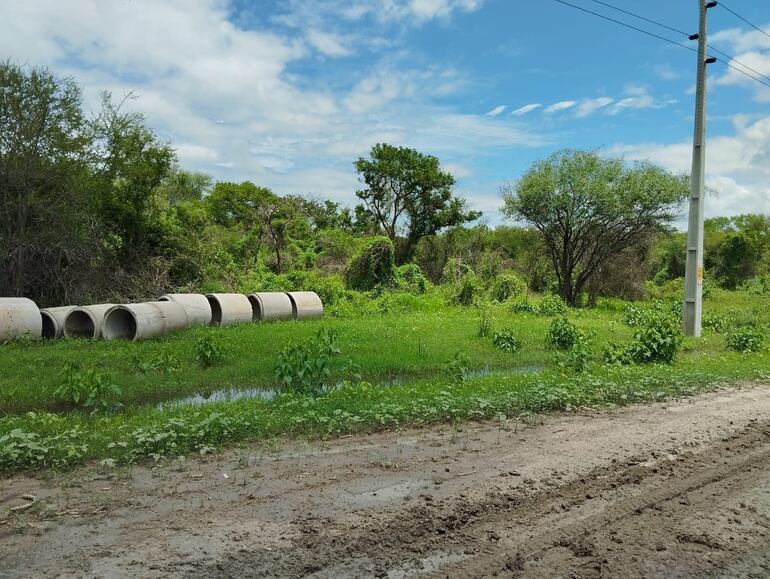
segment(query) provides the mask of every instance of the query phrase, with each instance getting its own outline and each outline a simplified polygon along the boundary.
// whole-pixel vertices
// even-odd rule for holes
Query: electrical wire
[[[757,26],[730,8],[723,2],[719,1],[718,5],[725,9],[736,17],[744,22],[756,30],[760,32],[769,38],[770,38],[770,33],[769,33],[762,29]]]
[[[615,19],[605,15],[571,3],[564,0],[553,0],[561,4],[622,26],[649,36],[688,50],[692,52],[699,52],[694,48],[671,39]],[[766,82],[759,77],[763,77],[770,81],[770,78],[742,63],[730,55],[716,48],[711,48],[716,52],[723,55],[726,59],[714,57],[715,60],[769,88],[770,88],[770,82]],[[598,3],[620,11],[632,16],[655,24],[676,32],[690,36],[684,32],[647,18],[619,8],[598,0],[591,0]],[[732,64],[733,61],[760,76],[758,77]]]
[[[690,33],[685,32],[681,30],[662,23],[657,21],[629,11],[600,0],[591,0],[593,2],[628,15],[677,33],[689,37]]]

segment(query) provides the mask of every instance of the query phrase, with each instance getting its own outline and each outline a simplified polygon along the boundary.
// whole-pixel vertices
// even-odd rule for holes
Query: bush
[[[765,349],[767,336],[763,330],[757,327],[747,325],[735,328],[728,333],[726,339],[728,349],[738,352],[744,352],[748,353],[755,352],[759,352]]]
[[[473,305],[478,303],[483,293],[483,287],[479,279],[473,273],[469,273],[452,286],[451,302],[457,305],[468,306]]]
[[[204,369],[219,365],[223,362],[224,357],[223,352],[219,345],[214,340],[211,335],[203,335],[196,343],[196,359],[199,365]]]
[[[401,291],[419,295],[426,293],[428,283],[419,266],[415,264],[406,264],[399,267],[395,270],[395,284],[397,289]]]
[[[395,276],[394,248],[392,242],[387,237],[376,237],[368,240],[356,256],[351,260],[345,273],[345,283],[348,288],[361,291],[369,291],[379,287],[389,286],[393,284]]]
[[[582,335],[575,325],[566,318],[556,318],[551,323],[549,327],[548,338],[548,343],[555,348],[562,350],[569,350]]]
[[[669,318],[674,321],[681,322],[682,316],[682,307],[681,302],[675,301],[665,302],[661,300],[656,300],[649,304],[630,303],[625,309],[621,318],[622,322],[631,327],[638,327],[648,324],[661,317]]]
[[[456,284],[463,278],[468,275],[474,273],[470,266],[464,263],[459,258],[448,258],[442,272],[441,282],[445,284]]]
[[[118,399],[122,393],[120,388],[94,369],[87,369],[83,370],[75,364],[67,363],[60,376],[61,382],[55,390],[54,395],[59,402],[73,406],[91,409],[95,412],[112,410],[119,406]]]
[[[561,296],[554,294],[546,294],[539,302],[537,308],[540,315],[548,317],[559,316],[565,316],[568,312],[568,306]]]
[[[513,272],[509,272],[496,277],[491,288],[491,294],[492,298],[499,302],[504,302],[511,298],[518,298],[526,295],[527,291],[527,284],[523,277],[518,274]]]
[[[680,348],[683,340],[682,330],[679,321],[669,316],[662,315],[649,319],[646,324],[637,330],[631,343],[626,350],[626,355],[629,360],[637,364],[648,363],[663,363],[668,364],[672,363],[676,354]]]
[[[458,351],[445,363],[445,371],[450,380],[455,383],[460,383],[466,380],[468,376],[470,365],[470,360],[468,356],[462,352]]]
[[[702,327],[720,334],[725,332],[729,325],[729,320],[727,316],[722,315],[710,312],[707,312],[702,314]]]
[[[326,388],[326,382],[331,373],[331,359],[340,354],[337,332],[330,329],[320,329],[316,336],[301,344],[291,345],[282,350],[280,354],[274,370],[274,374],[287,390],[304,395],[317,396],[323,393]]]
[[[627,365],[632,363],[628,353],[628,349],[626,345],[614,342],[610,342],[605,345],[602,354],[602,359],[606,364],[617,365]]]
[[[572,345],[567,352],[560,364],[564,367],[568,368],[576,372],[581,373],[587,370],[592,358],[591,340],[580,331],[576,336]]]
[[[506,329],[494,333],[492,341],[497,348],[503,351],[514,353],[520,349],[521,345],[519,340],[515,336],[511,330]]]
[[[478,336],[481,338],[485,338],[490,335],[492,326],[491,321],[489,308],[485,306],[481,308],[481,314],[479,320],[479,325]]]
[[[770,275],[765,275],[761,276],[756,276],[745,281],[739,288],[741,291],[745,291],[754,295],[759,295],[770,296]]]

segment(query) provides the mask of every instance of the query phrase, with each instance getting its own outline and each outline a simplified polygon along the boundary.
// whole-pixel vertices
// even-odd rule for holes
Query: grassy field
[[[435,294],[369,314],[315,321],[248,325],[225,328],[198,328],[161,339],[136,343],[118,342],[62,341],[50,343],[13,343],[0,346],[0,468],[5,471],[34,467],[66,467],[92,458],[123,463],[150,457],[170,457],[237,441],[268,440],[284,435],[320,436],[409,425],[622,403],[685,394],[726,381],[770,379],[770,353],[730,353],[722,334],[707,330],[701,340],[686,340],[673,365],[610,366],[602,363],[600,354],[604,343],[630,340],[635,330],[621,322],[624,304],[612,301],[594,309],[569,311],[568,317],[592,339],[589,370],[579,374],[560,365],[561,356],[545,343],[551,317],[513,312],[509,304],[494,305],[487,311],[493,330],[511,329],[521,342],[521,349],[513,354],[496,349],[489,337],[479,338],[480,308],[446,306]],[[341,355],[334,359],[329,384],[351,382],[319,398],[285,394],[270,400],[254,398],[201,405],[164,404],[195,395],[207,396],[219,390],[271,390],[280,387],[273,371],[280,351],[290,343],[297,343],[314,335],[322,327],[337,331]],[[54,395],[66,363],[94,370],[119,387],[119,411],[98,413],[63,406]],[[765,297],[717,291],[706,303],[707,312],[734,320],[766,319]],[[204,370],[196,361],[196,342],[209,335],[224,353],[223,363]],[[466,358],[471,371],[465,381],[453,381],[447,372],[448,361],[460,351]]]

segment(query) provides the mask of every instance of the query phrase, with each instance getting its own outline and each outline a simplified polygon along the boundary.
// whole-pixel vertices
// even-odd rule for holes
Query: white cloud
[[[492,117],[496,117],[503,113],[505,111],[506,107],[505,105],[500,105],[491,110],[486,113],[485,112],[485,116]]]
[[[577,101],[571,100],[564,101],[558,102],[547,107],[544,110],[545,113],[552,113],[560,111],[566,110],[573,107],[577,104]]]
[[[709,216],[730,215],[753,212],[770,213],[770,116],[749,124],[743,116],[735,117],[735,131],[733,135],[709,138],[706,148],[706,185],[717,192],[717,196],[709,197],[706,202],[706,211]],[[690,172],[692,148],[691,140],[672,144],[661,144],[617,145],[606,152],[613,156],[622,155],[629,159],[649,160],[674,172]]]
[[[751,79],[747,75],[758,77],[764,82],[770,84],[765,77],[770,77],[770,38],[758,31],[752,30],[746,31],[739,29],[727,29],[714,34],[711,39],[714,44],[725,46],[729,46],[734,55],[734,59],[729,61],[732,66],[724,69],[724,74],[716,78],[716,85],[740,85],[755,89],[756,100],[760,102],[770,102],[770,89],[761,83]],[[743,73],[736,69],[744,70]]]
[[[307,37],[308,42],[323,54],[332,57],[341,57],[350,55],[351,51],[343,45],[342,41],[336,34],[322,32],[318,30],[308,30]]]
[[[576,116],[580,118],[584,118],[589,116],[595,112],[613,103],[615,99],[608,97],[597,97],[599,98],[587,99],[583,99],[578,106],[576,113]]]
[[[522,116],[539,108],[542,106],[540,103],[531,103],[533,104],[528,104],[521,107],[511,112],[510,115],[518,116]]]

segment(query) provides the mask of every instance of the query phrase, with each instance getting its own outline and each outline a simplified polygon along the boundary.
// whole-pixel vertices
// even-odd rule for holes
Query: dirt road
[[[538,418],[527,423],[512,421],[345,438],[325,443],[283,445],[280,449],[250,447],[176,462],[156,468],[140,467],[119,471],[95,467],[44,479],[20,475],[0,482],[0,576],[164,577],[168,576],[285,577],[477,577],[675,577],[679,576],[770,577],[770,384],[722,391],[679,402]],[[35,496],[33,507],[11,511],[29,502],[23,495]]]

